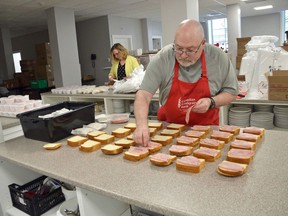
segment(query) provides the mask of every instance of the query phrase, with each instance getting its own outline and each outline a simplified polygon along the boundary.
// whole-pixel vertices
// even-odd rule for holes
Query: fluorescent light
[[[267,6],[254,7],[254,10],[262,10],[274,8],[273,7],[272,5],[265,5]]]

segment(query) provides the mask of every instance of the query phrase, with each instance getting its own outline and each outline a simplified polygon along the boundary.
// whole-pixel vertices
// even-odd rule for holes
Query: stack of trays
[[[254,127],[264,128],[266,129],[270,129],[274,128],[273,122],[274,118],[274,114],[270,112],[253,112],[251,115],[250,121],[250,125]]]
[[[229,125],[233,125],[241,127],[246,127],[250,126],[250,117],[252,110],[252,109],[248,107],[244,107],[238,106],[240,107],[234,107],[230,108],[229,113]]]
[[[283,128],[288,128],[288,106],[277,106],[275,105],[273,109],[275,116],[275,122],[274,122],[276,127]]]

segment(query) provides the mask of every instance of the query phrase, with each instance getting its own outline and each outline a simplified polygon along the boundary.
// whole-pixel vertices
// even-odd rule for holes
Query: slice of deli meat
[[[157,153],[155,154],[150,156],[150,158],[156,160],[160,161],[169,162],[171,159],[171,155],[170,155],[163,153]]]
[[[242,140],[234,140],[233,142],[232,140],[230,147],[233,148],[246,149],[255,150],[256,144],[255,146],[255,142],[253,142]]]
[[[200,139],[200,144],[203,143],[203,144],[207,144],[212,146],[216,146],[215,147],[221,144],[221,141],[219,140],[207,138],[203,139]]]
[[[243,133],[238,135],[237,134],[236,139],[240,140],[244,140],[248,141],[257,142],[259,140],[260,136],[258,135],[251,134],[247,133]]]
[[[218,165],[218,169],[223,172],[227,173],[228,172],[232,174],[240,174],[244,172],[245,168],[240,164],[232,162],[227,161],[223,161]]]
[[[191,137],[202,138],[205,136],[205,132],[201,131],[189,130],[185,132],[185,136]]]
[[[248,133],[258,135],[262,135],[265,129],[264,128],[252,127],[247,127],[243,129],[243,133]]]
[[[129,153],[136,155],[138,155],[145,154],[149,152],[148,149],[149,148],[143,147],[137,147],[131,146],[128,151],[129,151]]]
[[[228,155],[228,156],[232,157],[243,158],[250,158],[254,156],[255,152],[252,150],[250,150],[238,149],[233,148],[229,150]]]
[[[179,159],[177,159],[177,163],[181,163],[187,165],[195,166],[196,167],[200,166],[200,161],[197,157],[191,156],[185,156]]]

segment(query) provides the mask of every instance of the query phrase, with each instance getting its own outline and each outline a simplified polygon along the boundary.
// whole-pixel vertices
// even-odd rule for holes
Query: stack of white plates
[[[254,107],[254,112],[271,112],[272,114],[273,110],[273,105],[267,105],[255,104]]]
[[[125,101],[123,100],[117,99],[113,99],[113,109],[114,113],[124,113],[125,111]]]
[[[274,128],[274,123],[273,125],[274,118],[274,114],[270,112],[255,112],[251,113],[250,121],[250,125],[254,127],[258,127],[267,129],[271,129]]]
[[[276,127],[283,128],[288,128],[288,106],[277,106],[275,105],[273,110],[275,115],[275,121],[274,123]]]
[[[246,127],[250,126],[250,117],[252,110],[252,109],[248,107],[244,107],[240,106],[238,107],[234,107],[230,108],[229,113],[229,125],[233,125],[241,127]]]

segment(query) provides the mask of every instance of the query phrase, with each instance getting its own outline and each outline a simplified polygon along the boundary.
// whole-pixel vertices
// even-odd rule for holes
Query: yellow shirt
[[[139,66],[139,64],[136,58],[132,56],[128,55],[126,59],[125,68],[126,77],[128,77],[132,74],[133,70]],[[118,77],[117,73],[118,69],[119,61],[114,61],[111,68],[109,75],[110,76],[115,77],[118,81]]]

